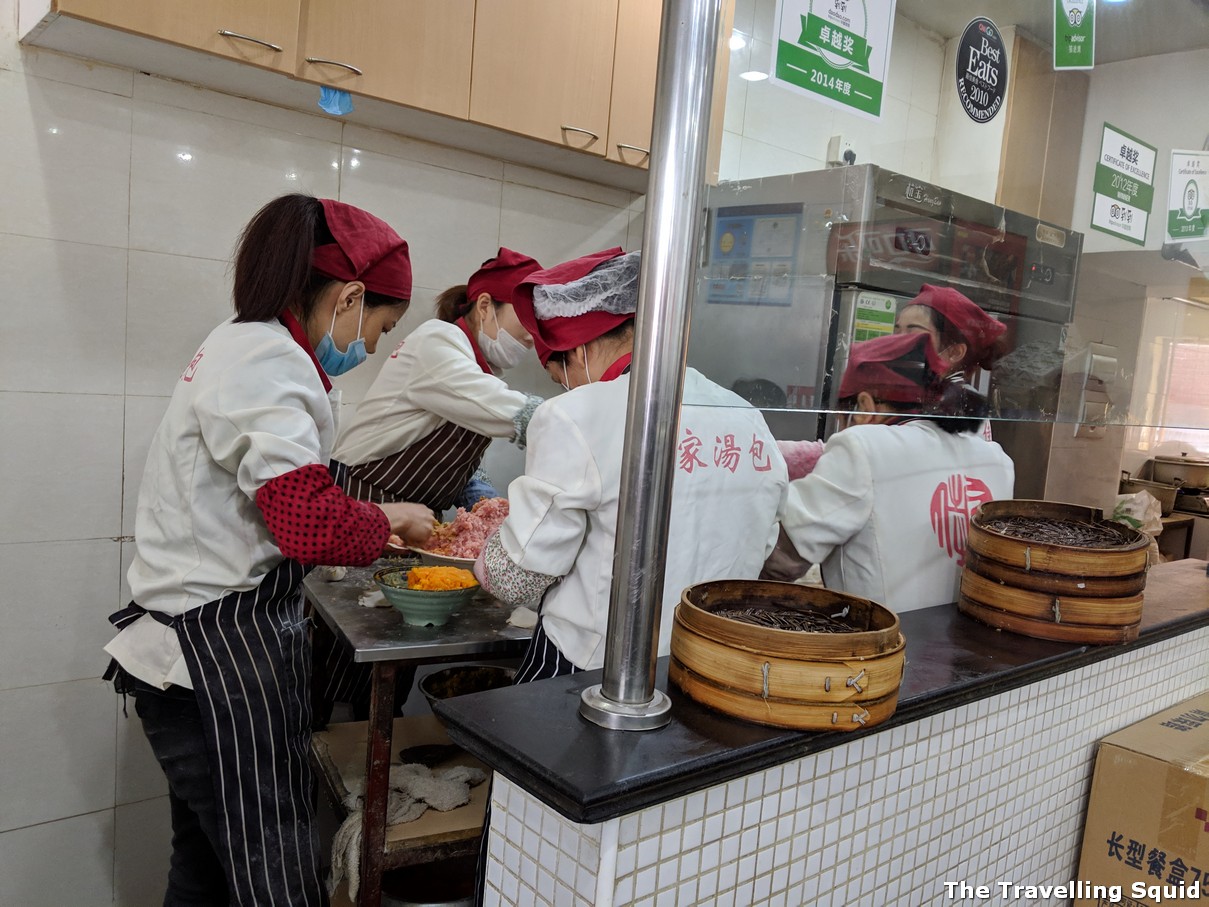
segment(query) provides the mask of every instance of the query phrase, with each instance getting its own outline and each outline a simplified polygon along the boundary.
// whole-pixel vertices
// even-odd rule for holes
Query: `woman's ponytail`
[[[468,290],[467,285],[458,285],[449,288],[438,295],[435,302],[436,316],[443,321],[452,323],[467,315],[472,307],[471,302],[468,297]]]
[[[270,321],[291,307],[304,323],[313,304],[316,286],[311,261],[317,239],[327,232],[322,206],[317,198],[301,194],[290,194],[275,199],[261,208],[243,230],[237,248],[234,266],[233,299],[237,322]]]
[[[957,433],[977,431],[989,413],[989,406],[986,398],[969,385],[957,380],[949,380],[943,382],[936,397],[925,409],[925,415],[936,417],[935,421],[948,433]]]

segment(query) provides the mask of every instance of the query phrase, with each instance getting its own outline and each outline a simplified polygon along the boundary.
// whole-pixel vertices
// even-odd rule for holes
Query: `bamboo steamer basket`
[[[851,730],[880,723],[895,712],[903,668],[905,647],[896,614],[875,602],[827,590],[776,581],[718,580],[686,588],[674,614],[669,677],[690,698],[735,717],[762,724],[804,730]],[[719,608],[773,606],[825,615],[849,625],[853,632],[833,633],[768,628],[715,614]]]
[[[1121,544],[1110,547],[1067,545],[1014,537],[989,528],[994,521],[1018,516],[1087,523],[1105,523],[1101,510],[1075,505],[1043,501],[1007,500],[984,503],[971,520],[965,564],[961,580],[959,610],[996,628],[1039,638],[1073,643],[1120,644],[1136,639],[1141,621],[1149,544],[1147,535],[1120,524],[1109,524],[1121,538]]]

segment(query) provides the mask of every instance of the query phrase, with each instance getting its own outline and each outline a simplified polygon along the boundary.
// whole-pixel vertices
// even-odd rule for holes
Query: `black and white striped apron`
[[[575,666],[558,648],[545,632],[540,616],[529,645],[515,674],[513,684],[519,684],[577,673],[582,669]]]
[[[352,497],[377,503],[390,502],[411,502],[425,504],[437,514],[452,507],[482,460],[492,438],[447,421],[435,430],[396,454],[367,463],[349,467],[349,478],[344,490]]]
[[[234,592],[177,616],[148,611],[133,603],[109,618],[120,630],[146,613],[177,631],[203,721],[218,814],[218,854],[225,864],[233,904],[290,907],[319,907],[328,901],[320,875],[319,844],[312,803],[314,781],[309,756],[311,729],[310,681],[311,653],[300,585],[307,569],[294,560],[285,560],[250,591]]]

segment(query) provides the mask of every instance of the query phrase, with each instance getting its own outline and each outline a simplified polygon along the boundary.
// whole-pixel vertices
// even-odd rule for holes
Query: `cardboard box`
[[[1072,907],[1099,907],[1110,904],[1152,907],[1209,903],[1209,693],[1188,700],[1102,739],[1098,749],[1077,879],[1082,888]]]

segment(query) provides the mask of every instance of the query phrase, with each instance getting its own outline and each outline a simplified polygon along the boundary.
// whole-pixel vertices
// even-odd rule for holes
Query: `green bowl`
[[[407,589],[407,576],[412,566],[395,566],[382,569],[374,573],[374,578],[384,597],[402,616],[407,624],[415,626],[442,626],[462,605],[471,600],[481,587],[477,584],[464,589],[437,591]]]

